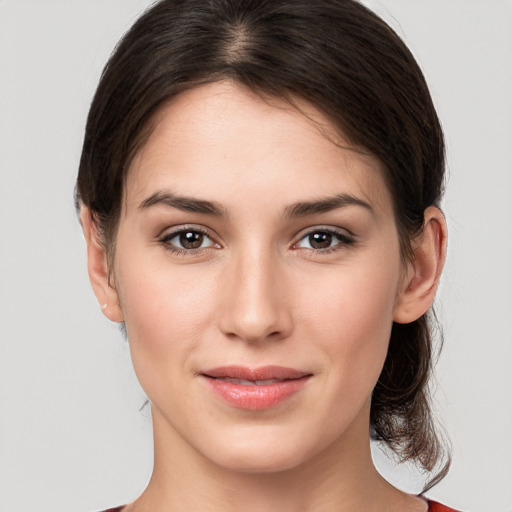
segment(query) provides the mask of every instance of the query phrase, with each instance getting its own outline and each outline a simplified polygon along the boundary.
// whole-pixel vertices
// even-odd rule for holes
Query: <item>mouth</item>
[[[289,368],[277,366],[266,366],[253,369],[239,366],[228,366],[208,370],[200,374],[208,385],[211,391],[229,405],[240,409],[253,410],[262,410],[272,408],[286,401],[303,389],[313,374]]]
[[[274,384],[284,381],[282,380],[274,379],[260,380],[253,380],[237,379],[228,377],[222,378],[217,376],[216,380],[222,380],[229,383],[247,386],[255,385],[258,386]]]

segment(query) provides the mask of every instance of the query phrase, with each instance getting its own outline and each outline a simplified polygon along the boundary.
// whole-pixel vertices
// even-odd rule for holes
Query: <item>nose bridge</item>
[[[258,243],[252,244],[239,249],[234,253],[229,265],[229,274],[224,285],[225,300],[221,318],[221,328],[224,333],[251,342],[262,340],[270,336],[275,338],[285,336],[291,327],[291,321],[286,305],[286,297],[279,291],[283,289],[281,281],[284,277],[279,259],[270,248]]]

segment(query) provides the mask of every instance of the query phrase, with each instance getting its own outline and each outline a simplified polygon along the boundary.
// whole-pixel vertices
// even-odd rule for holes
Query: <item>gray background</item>
[[[74,211],[72,195],[87,110],[102,67],[118,39],[149,1],[139,0],[0,0],[0,512],[85,512],[130,501],[145,487],[151,468],[151,430],[148,410],[138,412],[145,399],[131,371],[127,347],[116,326],[104,319],[90,289],[86,273],[85,246]],[[450,180],[444,204],[450,230],[449,257],[438,301],[447,341],[437,371],[436,395],[440,417],[452,439],[454,462],[450,474],[430,495],[469,512],[512,512],[512,403],[512,171],[512,2],[508,0],[388,0],[365,2],[382,14],[407,42],[424,69],[446,131]],[[398,484],[415,491],[416,477],[406,469],[398,474],[377,454],[378,466]]]

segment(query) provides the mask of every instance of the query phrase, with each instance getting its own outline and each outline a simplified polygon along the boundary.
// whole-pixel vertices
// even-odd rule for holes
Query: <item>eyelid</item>
[[[191,231],[195,231],[206,235],[210,238],[212,236],[211,232],[206,228],[198,225],[190,224],[181,224],[183,225],[169,226],[162,230],[157,236],[158,239],[164,238],[168,238],[174,236],[183,232]]]
[[[218,237],[208,229],[203,226],[189,224],[185,224],[166,228],[157,236],[158,242],[171,252],[186,255],[191,255],[206,251],[213,249],[219,249],[223,246],[217,241]],[[296,237],[296,241],[291,246],[291,250],[303,250],[321,254],[325,254],[339,250],[356,243],[357,239],[355,235],[345,228],[319,225],[308,228],[304,230]],[[170,240],[185,232],[196,232],[202,234],[210,240],[211,244],[206,247],[190,248],[192,249],[183,248],[170,243]],[[338,243],[332,246],[323,249],[319,248],[298,247],[299,243],[305,238],[315,233],[328,233],[337,238]]]
[[[309,228],[299,234],[296,239],[297,241],[292,244],[292,249],[299,250],[304,250],[323,254],[335,251],[354,244],[357,242],[356,236],[347,229],[337,227],[320,225]],[[328,233],[338,238],[339,243],[331,247],[323,249],[318,249],[302,247],[298,247],[298,244],[305,238],[315,233]]]
[[[171,252],[181,254],[194,254],[214,248],[216,249],[221,248],[221,244],[217,243],[216,236],[209,230],[202,226],[188,224],[184,225],[174,226],[172,228],[168,227],[159,234],[157,238],[159,243],[165,246],[165,248]],[[201,234],[208,238],[213,243],[207,247],[201,247],[193,249],[186,249],[170,244],[170,240],[185,232],[196,232]]]

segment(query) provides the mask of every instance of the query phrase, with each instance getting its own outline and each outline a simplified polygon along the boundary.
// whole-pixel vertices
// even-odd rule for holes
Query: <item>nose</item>
[[[290,334],[292,327],[292,319],[289,301],[289,289],[286,285],[285,277],[277,257],[259,250],[247,251],[229,262],[229,269],[223,276],[220,287],[223,298],[220,314],[220,329],[225,335],[251,343],[260,342],[264,340],[276,340],[284,338]]]

